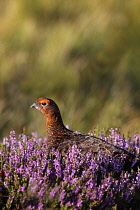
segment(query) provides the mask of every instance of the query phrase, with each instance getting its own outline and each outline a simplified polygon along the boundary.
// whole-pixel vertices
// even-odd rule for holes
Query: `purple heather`
[[[1,144],[1,185],[0,185],[2,201],[1,205],[3,210],[8,209],[37,209],[41,210],[50,209],[67,209],[76,210],[85,209],[89,210],[100,209],[115,209],[117,205],[119,209],[137,209],[140,204],[139,193],[140,195],[140,169],[135,171],[129,168],[129,171],[123,171],[124,164],[123,159],[117,159],[106,154],[100,154],[94,156],[89,152],[83,155],[78,147],[74,145],[63,155],[54,149],[48,153],[47,151],[46,138],[38,138],[36,132],[32,133],[32,137],[29,137],[24,134],[18,136],[15,131],[11,131],[9,137],[3,138],[3,142]],[[119,129],[110,129],[110,135],[106,136],[104,132],[101,132],[101,137],[105,140],[111,143],[129,151],[136,155],[135,161],[131,167],[139,161],[140,149],[140,135],[136,134],[132,137],[125,137],[121,135]]]

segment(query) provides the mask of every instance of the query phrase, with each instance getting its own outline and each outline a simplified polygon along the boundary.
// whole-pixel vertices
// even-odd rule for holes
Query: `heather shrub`
[[[0,204],[2,209],[43,209],[75,209],[73,210],[85,209],[139,209],[140,201],[140,173],[139,168],[136,172],[129,168],[129,171],[123,171],[123,161],[114,158],[105,154],[99,154],[94,156],[89,152],[83,155],[80,149],[75,145],[63,155],[60,152],[53,149],[48,154],[46,147],[46,138],[38,138],[36,133],[33,133],[31,138],[23,134],[17,136],[15,131],[11,131],[9,137],[3,138],[3,142],[1,145],[1,185]],[[106,136],[102,131],[100,137],[104,138],[107,141],[133,152],[137,157],[135,161],[137,163],[140,150],[140,136],[136,134],[131,138],[127,138],[121,135],[118,130],[111,129],[109,134]]]

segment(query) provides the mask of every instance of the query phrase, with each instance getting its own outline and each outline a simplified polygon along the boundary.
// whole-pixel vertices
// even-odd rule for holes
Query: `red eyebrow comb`
[[[46,103],[50,103],[50,100],[43,98],[42,98],[38,101],[41,103],[46,102]]]

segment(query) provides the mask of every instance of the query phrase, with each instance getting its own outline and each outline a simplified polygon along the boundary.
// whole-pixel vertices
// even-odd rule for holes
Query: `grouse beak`
[[[37,107],[36,103],[33,103],[30,107],[30,108],[34,108],[38,109],[38,105]]]

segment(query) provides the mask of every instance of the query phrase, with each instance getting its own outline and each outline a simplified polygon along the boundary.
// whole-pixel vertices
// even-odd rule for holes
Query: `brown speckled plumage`
[[[60,150],[61,151],[65,151],[70,147],[75,144],[85,152],[90,151],[97,154],[99,152],[104,152],[111,155],[120,155],[124,154],[133,158],[133,155],[124,150],[109,143],[101,139],[94,136],[92,136],[72,131],[66,128],[63,123],[59,109],[56,103],[51,99],[41,97],[31,106],[37,109],[45,115],[46,119],[47,142],[48,148],[49,149],[53,147]]]

